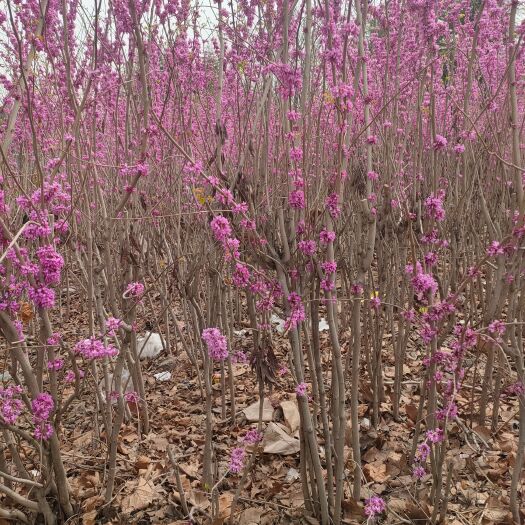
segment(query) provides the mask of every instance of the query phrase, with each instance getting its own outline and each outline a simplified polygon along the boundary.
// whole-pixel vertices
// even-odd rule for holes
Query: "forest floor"
[[[61,441],[73,498],[77,504],[77,515],[67,522],[71,524],[189,524],[182,511],[173,465],[168,456],[168,446],[173,451],[179,466],[180,478],[194,523],[203,523],[210,510],[210,497],[202,488],[201,480],[205,425],[205,405],[191,363],[181,346],[142,364],[151,426],[148,435],[140,436],[137,410],[132,410],[132,418],[125,422],[119,437],[116,487],[111,505],[104,505],[103,491],[108,450],[101,422],[96,422],[92,381],[64,419]],[[387,336],[383,342],[385,398],[380,407],[380,421],[376,429],[372,428],[372,402],[364,368],[359,411],[362,454],[363,496],[378,495],[385,499],[389,510],[379,520],[393,524],[430,522],[430,475],[415,483],[408,460],[411,451],[419,399],[418,394],[422,368],[421,355],[414,343],[409,346],[403,370],[403,390],[399,421],[394,420],[390,394],[394,376],[393,352]],[[516,453],[517,400],[503,396],[496,431],[473,422],[470,406],[479,399],[481,380],[473,379],[474,361],[457,402],[460,408],[458,420],[449,424],[449,446],[445,462],[453,468],[446,522],[452,525],[466,525],[495,523],[512,524],[508,497],[511,471]],[[306,516],[300,477],[298,428],[299,422],[293,378],[289,372],[277,376],[271,392],[266,387],[263,428],[265,436],[253,467],[249,472],[233,515],[233,524],[317,524],[316,520]],[[216,479],[223,478],[217,489],[219,515],[213,525],[228,524],[233,498],[241,477],[231,473],[223,477],[228,468],[231,451],[246,432],[255,427],[258,414],[258,389],[253,372],[248,364],[237,363],[232,366],[235,385],[236,416],[232,420],[226,369],[224,398],[220,373],[213,375],[214,406],[213,439]],[[352,458],[349,426],[344,458],[349,482],[345,488],[344,523],[365,523],[367,519],[363,511],[363,501],[357,502],[351,498]],[[86,324],[85,313],[72,312],[64,335],[67,342],[74,345]],[[233,350],[249,353],[251,338],[248,330],[239,327],[234,336]],[[281,364],[287,366],[287,340],[275,331],[274,351]],[[328,331],[321,332],[324,365],[330,360]],[[184,322],[178,325],[184,334]],[[223,402],[226,415],[223,419]]]

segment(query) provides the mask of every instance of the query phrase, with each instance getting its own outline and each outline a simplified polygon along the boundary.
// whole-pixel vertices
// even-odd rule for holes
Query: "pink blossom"
[[[287,113],[287,117],[291,122],[295,122],[299,120],[300,119],[300,115],[298,112],[294,111],[290,111]]]
[[[324,245],[327,245],[335,240],[336,236],[335,232],[324,229],[320,231],[320,243]]]
[[[414,478],[418,479],[422,479],[426,474],[425,468],[419,465],[413,468],[412,474]]]
[[[492,241],[492,242],[487,250],[487,255],[492,256],[494,256],[504,254],[504,250],[501,244],[497,241]]]
[[[367,516],[372,517],[376,516],[382,513],[386,510],[386,505],[383,499],[377,496],[373,496],[365,500],[365,506],[364,511]]]
[[[132,282],[127,285],[127,286],[126,290],[124,294],[124,297],[131,297],[140,298],[143,294],[145,289],[144,284],[143,284],[139,282]]]
[[[120,327],[122,323],[123,322],[119,319],[113,317],[109,317],[106,321],[106,327],[110,335],[114,336]]]
[[[330,274],[334,274],[337,270],[337,263],[334,261],[326,261],[321,264],[321,267],[325,273]]]
[[[58,333],[54,333],[46,340],[47,345],[53,346],[57,346],[60,345],[61,339],[61,335]]]
[[[434,144],[434,149],[436,150],[440,150],[445,149],[448,143],[447,139],[441,135],[437,134],[436,133]]]
[[[29,298],[34,303],[37,308],[49,309],[54,307],[55,301],[55,294],[54,290],[45,286],[35,287],[29,288],[28,293]]]
[[[248,212],[248,204],[244,202],[240,202],[242,203],[234,204],[232,208],[232,212],[235,214],[244,214]]]
[[[335,288],[335,283],[329,278],[325,278],[320,281],[320,285],[321,289],[327,292],[333,291]]]
[[[105,345],[103,341],[94,337],[82,340],[77,343],[74,348],[74,352],[89,360],[94,359],[99,359],[107,357],[113,357],[118,354],[118,350],[111,345]]]
[[[284,325],[286,330],[294,328],[298,325],[305,320],[305,314],[304,307],[301,300],[300,296],[295,292],[291,292],[288,297],[288,301],[291,308],[291,312]]]
[[[240,288],[245,287],[249,284],[250,278],[250,272],[246,265],[240,263],[236,263],[235,270],[233,274],[232,278],[234,285]]]
[[[59,283],[62,269],[64,265],[64,261],[61,255],[57,252],[53,246],[49,245],[38,248],[36,253],[40,262],[40,266],[44,281],[48,285]]]
[[[225,251],[225,260],[231,260],[240,258],[240,254],[239,250],[240,242],[237,238],[228,238],[223,242],[223,246]]]
[[[303,240],[298,242],[298,246],[299,250],[309,257],[313,256],[316,252],[317,246],[316,242],[312,240]]]
[[[227,340],[225,336],[221,334],[220,330],[217,328],[205,328],[202,334],[202,338],[205,342],[208,348],[208,353],[210,357],[214,360],[220,361],[224,361],[228,356]]]
[[[230,461],[229,470],[235,473],[240,473],[244,467],[245,449],[241,447],[237,447],[232,450]]]
[[[301,190],[295,190],[290,193],[289,198],[289,203],[291,208],[298,209],[303,209],[305,206],[305,201],[304,192]]]
[[[426,436],[429,441],[434,444],[442,441],[444,436],[443,435],[443,430],[440,428],[435,428],[437,429],[429,430],[427,431]]]
[[[54,409],[54,403],[53,399],[50,394],[44,392],[37,395],[35,399],[32,401],[31,405],[33,416],[36,421],[45,421],[49,419],[51,413]]]
[[[341,211],[339,207],[338,202],[339,199],[337,194],[336,193],[332,193],[327,197],[326,202],[326,206],[329,213],[333,219],[337,219],[339,216]]]
[[[18,386],[12,386],[4,389],[0,387],[0,415],[7,424],[12,425],[14,424],[22,412],[24,406],[22,400],[18,397],[22,392],[22,388]]]
[[[303,156],[303,152],[301,148],[299,147],[292,147],[290,150],[290,159],[293,161],[297,162],[301,161]]]
[[[505,391],[507,395],[512,395],[521,396],[525,394],[525,385],[521,382],[519,381],[514,383],[507,387]]]
[[[126,402],[134,404],[138,404],[140,398],[138,393],[134,391],[129,391],[124,394],[124,398]]]
[[[54,430],[51,424],[45,422],[41,422],[34,428],[34,436],[37,440],[41,440],[46,441],[50,439],[53,434]]]
[[[210,223],[210,226],[215,237],[219,241],[224,241],[231,235],[232,231],[229,221],[223,216],[219,215],[214,217]]]
[[[54,359],[56,360],[48,361],[47,366],[48,370],[58,371],[59,370],[63,368],[64,363],[63,359]]]
[[[440,194],[436,195],[432,194],[425,200],[425,207],[427,216],[439,222],[444,220],[445,216],[445,211],[443,207],[443,200],[444,194]]]
[[[243,439],[243,442],[248,445],[253,445],[259,443],[262,439],[262,434],[256,429],[250,429],[245,435]]]
[[[350,290],[352,295],[357,296],[357,297],[362,295],[364,291],[364,288],[362,284],[358,283],[353,283],[351,286],[351,290]]]
[[[308,387],[306,383],[302,382],[303,383],[299,383],[296,387],[296,395],[299,397],[305,397],[307,394],[307,389]]]
[[[489,324],[488,329],[489,332],[494,335],[501,336],[505,333],[506,328],[504,323],[500,320],[495,320]]]

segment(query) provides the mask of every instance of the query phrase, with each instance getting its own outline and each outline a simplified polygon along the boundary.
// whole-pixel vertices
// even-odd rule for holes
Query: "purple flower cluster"
[[[428,299],[436,293],[438,289],[438,285],[432,275],[423,272],[422,265],[418,262],[416,262],[415,272],[413,265],[407,265],[404,270],[407,274],[412,276],[411,283],[414,289],[415,294],[420,301]]]
[[[143,294],[145,289],[144,284],[143,284],[139,282],[132,282],[127,285],[126,290],[124,296],[128,298],[129,297],[140,298]]]
[[[37,287],[30,287],[28,291],[28,296],[30,300],[34,303],[37,308],[49,309],[53,307],[55,303],[55,291],[52,289],[45,286],[39,286]]]
[[[237,473],[241,472],[244,466],[245,449],[241,447],[237,447],[232,450],[230,461],[229,470],[232,472]]]
[[[54,401],[50,394],[44,392],[39,394],[32,402],[31,406],[33,414],[33,420],[35,427],[34,434],[36,439],[44,440],[48,440],[53,433],[53,428],[49,421],[51,414],[54,409]]]
[[[205,328],[202,334],[202,338],[205,342],[208,348],[208,354],[213,360],[220,361],[224,361],[228,356],[227,340],[225,336],[221,334],[220,330],[217,328]]]
[[[231,237],[232,231],[231,225],[226,217],[219,215],[214,217],[210,223],[210,225],[213,234],[216,240],[221,243],[225,252],[225,260],[235,260],[240,258],[240,251],[239,253],[240,242],[237,238]]]
[[[299,383],[296,388],[296,395],[299,397],[305,397],[307,394],[307,384],[303,382],[301,383]]]
[[[60,345],[61,339],[61,335],[58,333],[53,333],[47,340],[47,344],[51,346],[56,346]]]
[[[298,248],[305,256],[310,257],[314,255],[317,249],[317,245],[315,241],[313,240],[302,240],[298,242]]]
[[[103,341],[94,337],[82,340],[77,343],[74,348],[75,353],[82,356],[86,359],[100,359],[106,357],[113,357],[118,355],[118,351],[113,345],[105,345]]]
[[[232,231],[230,224],[227,218],[223,216],[219,215],[214,217],[210,223],[210,226],[215,237],[217,241],[222,242],[224,241],[231,235]]]
[[[385,502],[382,498],[377,496],[373,496],[365,500],[365,506],[364,511],[366,515],[370,517],[374,517],[382,513],[386,510],[386,506]]]
[[[305,205],[305,199],[304,192],[301,190],[295,190],[290,193],[289,198],[289,204],[291,208],[296,209],[304,209]]]
[[[522,382],[518,381],[508,386],[505,391],[507,395],[514,395],[519,397],[524,395],[525,393],[525,386]]]
[[[0,387],[0,415],[5,422],[10,425],[14,424],[21,413],[23,408],[23,403],[18,397],[22,392],[22,388],[19,386],[12,386],[4,389]]]
[[[243,439],[243,442],[248,445],[253,445],[259,443],[262,439],[262,435],[258,430],[254,428],[255,429],[250,429],[245,435]]]
[[[235,267],[235,271],[233,273],[232,278],[234,285],[240,288],[246,287],[250,281],[250,272],[247,266],[241,263],[236,263]]]
[[[61,271],[64,265],[64,260],[61,255],[57,252],[53,246],[49,245],[38,248],[36,254],[40,263],[40,267],[44,283],[48,285],[56,284],[60,283]]]
[[[290,315],[286,321],[284,326],[286,331],[287,330],[295,327],[305,319],[305,313],[304,306],[302,302],[301,297],[295,292],[291,292],[288,297],[288,301],[291,309]]]
[[[321,267],[325,273],[330,274],[336,273],[337,267],[337,263],[334,261],[326,261],[321,264]]]
[[[445,218],[445,211],[443,207],[444,192],[439,192],[438,195],[431,194],[424,202],[427,217],[431,218],[439,222],[443,221]]]
[[[74,371],[72,370],[68,370],[65,376],[65,380],[67,383],[71,383],[75,381],[76,377]],[[83,378],[85,374],[83,370],[80,369],[78,370],[79,374],[79,378]]]
[[[426,471],[424,466],[431,452],[431,445],[436,444],[443,441],[444,437],[444,431],[440,428],[436,428],[427,431],[425,440],[420,444],[418,445],[415,457],[415,461],[412,473],[415,479],[421,479],[426,475]]]
[[[497,337],[501,336],[505,333],[506,329],[504,322],[500,320],[495,320],[489,324],[488,329],[489,332]]]
[[[299,162],[302,160],[303,156],[303,152],[301,148],[299,147],[292,147],[290,150],[290,158],[292,161]]]
[[[336,237],[335,231],[331,231],[324,229],[320,231],[320,243],[324,245],[328,245],[329,243],[334,241]]]
[[[337,193],[331,193],[327,198],[325,202],[326,207],[331,217],[335,220],[340,216],[341,210],[339,206],[339,199]]]
[[[493,240],[495,241],[492,241],[487,250],[487,255],[491,256],[495,256],[505,254],[504,249],[500,242]]]
[[[447,139],[443,136],[438,134],[435,135],[434,148],[436,150],[441,150],[446,148],[448,143]]]
[[[106,321],[106,325],[109,335],[114,336],[115,336],[122,323],[123,322],[119,319],[113,317],[109,317]]]
[[[48,361],[47,366],[48,370],[54,371],[58,371],[62,369],[64,364],[64,360],[59,358],[51,361]]]

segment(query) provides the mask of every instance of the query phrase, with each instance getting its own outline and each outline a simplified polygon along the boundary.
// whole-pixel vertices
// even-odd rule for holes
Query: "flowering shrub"
[[[219,418],[237,423],[239,381],[253,381],[242,395],[296,394],[299,408],[301,485],[307,508],[322,525],[343,523],[349,481],[354,500],[363,500],[362,428],[365,416],[375,430],[385,425],[403,425],[399,446],[408,457],[416,482],[428,490],[433,524],[449,514],[448,475],[454,484],[465,474],[449,468],[450,450],[463,438],[453,435],[464,420],[501,431],[502,405],[515,403],[520,424],[512,428],[519,445],[525,438],[523,315],[525,219],[524,124],[525,24],[516,1],[419,0],[378,2],[303,2],[245,1],[204,7],[194,2],[115,0],[10,1],[0,11],[2,69],[0,73],[0,330],[6,349],[0,391],[0,431],[8,453],[0,452],[0,492],[16,503],[5,518],[14,522],[64,523],[74,516],[70,486],[77,477],[61,454],[81,413],[97,421],[98,457],[103,458],[105,510],[121,492],[117,449],[123,425],[134,426],[141,439],[151,433],[149,388],[162,388],[140,362],[140,332],[158,330],[172,356],[186,355],[203,420],[203,437],[191,451],[201,466],[202,493],[210,497],[210,522],[219,519],[217,497],[227,472],[245,477],[256,468],[265,422],[245,432],[225,465],[224,450],[216,446]],[[509,467],[512,475],[503,495],[519,524],[524,447],[518,446]],[[386,485],[363,503],[368,520],[378,520],[388,509],[379,493]],[[412,428],[405,419],[406,396],[420,409]],[[231,510],[232,517],[246,487],[240,482]],[[352,464],[343,462],[350,437]],[[412,391],[406,387],[406,366],[410,367]],[[249,364],[242,378],[236,374],[242,364]],[[190,518],[200,509],[183,510]]]
[[[221,334],[220,330],[217,328],[207,328],[202,332],[202,337],[206,344],[208,348],[208,353],[210,357],[214,360],[221,361],[225,360],[228,356],[227,340],[225,336]]]

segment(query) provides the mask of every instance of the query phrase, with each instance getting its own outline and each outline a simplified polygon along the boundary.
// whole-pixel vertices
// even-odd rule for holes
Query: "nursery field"
[[[519,0],[217,0],[205,5],[198,0],[0,0],[0,524],[112,524],[293,525],[389,524],[520,525],[525,522],[525,21]]]

